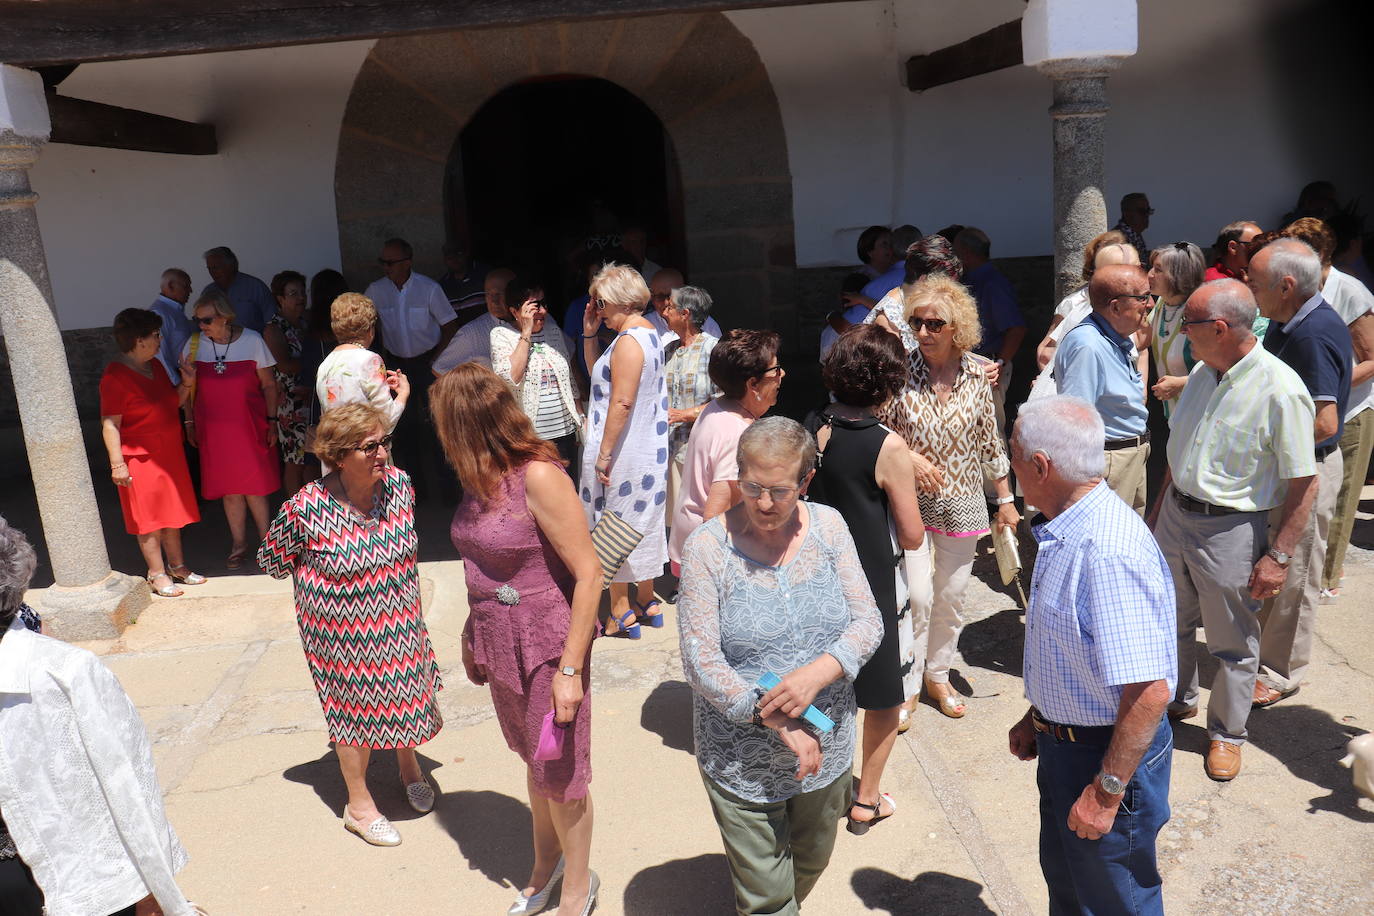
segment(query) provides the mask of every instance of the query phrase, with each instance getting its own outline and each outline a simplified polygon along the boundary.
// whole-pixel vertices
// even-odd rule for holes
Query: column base
[[[103,579],[90,585],[78,587],[51,586],[45,589],[34,589],[27,594],[28,602],[42,614],[46,634],[68,642],[116,638],[151,603],[151,592],[145,580],[113,571]]]

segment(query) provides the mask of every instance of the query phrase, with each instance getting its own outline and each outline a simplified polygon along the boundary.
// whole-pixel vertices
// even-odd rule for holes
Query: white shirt
[[[658,311],[651,306],[645,310],[644,315],[645,319],[654,326],[659,335],[660,340],[665,350],[669,343],[679,340],[679,336],[669,328],[666,321]],[[708,315],[705,323],[700,330],[719,339],[724,336],[716,320]]]
[[[189,859],[167,820],[147,734],[137,711],[112,673],[90,652],[29,631],[16,619],[0,641],[0,805],[8,831],[45,896],[45,916],[102,916],[124,909],[151,893],[168,916],[194,916],[173,876]]]
[[[1359,279],[1332,267],[1320,295],[1338,314],[1348,327],[1364,315],[1374,311],[1374,295]],[[1361,384],[1352,386],[1345,418],[1347,422],[1366,409],[1374,408],[1374,377]]]
[[[491,330],[502,325],[499,320],[487,312],[463,326],[433,363],[432,368],[436,374],[443,374],[461,364],[468,362],[476,362],[488,368],[492,367],[490,344]]]
[[[374,303],[383,329],[383,342],[388,351],[398,356],[409,358],[418,356],[432,349],[440,339],[442,325],[456,319],[456,314],[439,284],[428,277],[412,272],[405,284],[399,289],[385,276],[367,287],[366,294]]]

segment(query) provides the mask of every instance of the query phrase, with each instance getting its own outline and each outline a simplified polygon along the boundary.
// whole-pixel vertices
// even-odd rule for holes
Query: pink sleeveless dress
[[[485,506],[469,495],[458,505],[451,527],[452,542],[464,560],[470,614],[466,630],[472,641],[476,661],[486,667],[496,714],[508,746],[528,764],[537,793],[558,802],[585,797],[590,779],[590,658],[583,668],[584,699],[572,725],[565,733],[562,757],[547,761],[533,760],[543,719],[551,707],[552,685],[562,653],[570,623],[570,603],[574,580],[528,510],[525,492],[526,465],[505,477],[493,499]]]

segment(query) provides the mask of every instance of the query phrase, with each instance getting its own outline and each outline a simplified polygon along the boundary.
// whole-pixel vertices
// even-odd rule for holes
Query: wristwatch
[[[582,670],[566,664],[558,669],[559,674],[571,677],[575,677],[580,676]]]
[[[993,500],[994,504],[999,506],[1013,503],[1015,499],[1015,495],[1009,495],[1007,496],[997,497]]]
[[[1125,786],[1119,778],[1102,770],[1098,775],[1098,784],[1101,790],[1105,793],[1112,796],[1120,796],[1124,794]]]
[[[1292,559],[1290,555],[1271,547],[1265,554],[1282,568],[1287,568]]]

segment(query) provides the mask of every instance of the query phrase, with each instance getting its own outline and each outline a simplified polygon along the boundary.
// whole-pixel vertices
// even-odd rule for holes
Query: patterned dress
[[[301,384],[300,376],[283,373],[278,366],[273,366],[273,374],[283,395],[277,411],[279,432],[278,440],[282,461],[291,464],[305,464],[305,444],[309,410],[308,398],[301,398],[294,392]],[[274,325],[282,332],[288,348],[288,354],[291,359],[299,359],[302,354],[302,336],[304,329],[293,324],[280,314],[270,320],[269,324]]]
[[[433,737],[443,725],[435,694],[443,685],[421,612],[412,489],[406,472],[389,467],[371,517],[364,517],[330,493],[322,480],[311,481],[283,505],[258,553],[258,564],[275,579],[294,575],[297,618],[304,652],[334,743],[380,748],[414,747]]]

